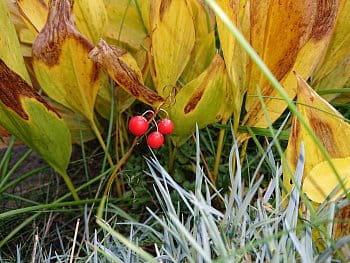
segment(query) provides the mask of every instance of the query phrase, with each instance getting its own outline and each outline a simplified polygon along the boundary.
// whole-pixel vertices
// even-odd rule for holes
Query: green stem
[[[80,199],[74,186],[70,178],[66,172],[65,170],[64,172],[60,172],[60,174],[64,180],[73,197],[75,201],[80,201]]]
[[[218,141],[218,142],[215,159],[213,174],[213,178],[215,182],[216,182],[219,170],[220,163],[223,147],[224,140],[225,134],[226,129],[224,128],[220,128],[219,136]],[[222,124],[225,125],[227,121],[223,121]]]
[[[102,218],[102,216],[106,200],[107,200],[108,193],[111,187],[113,182],[117,178],[117,173],[122,166],[123,166],[131,155],[132,152],[137,143],[138,139],[136,136],[133,142],[133,143],[128,151],[117,164],[113,172],[107,182],[104,193],[99,206],[97,213],[97,218]],[[117,184],[117,195],[120,196],[121,194],[121,189],[120,189]]]

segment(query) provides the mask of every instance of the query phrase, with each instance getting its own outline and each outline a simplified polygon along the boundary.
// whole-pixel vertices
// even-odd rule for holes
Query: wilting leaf
[[[170,106],[169,111],[170,116],[175,126],[174,134],[176,138],[174,140],[178,144],[183,143],[194,130],[197,123],[200,128],[204,127],[211,123],[221,120],[226,100],[226,75],[224,62],[218,53],[208,68],[208,69],[201,74],[195,79],[190,82],[179,91],[176,95],[175,104]]]
[[[153,79],[155,83],[158,93],[165,98],[169,95],[172,89],[166,87],[174,87],[176,83],[188,62],[195,43],[195,30],[191,10],[191,6],[188,0],[179,1],[175,0],[164,0],[166,1],[155,0],[152,13],[153,15],[151,22],[152,26],[151,36],[152,42],[152,51],[154,66]]]
[[[45,25],[48,13],[48,7],[47,5],[48,1],[46,0],[17,0],[16,2],[18,6],[23,19],[26,22],[28,26],[32,31],[32,32],[36,34],[41,31],[44,26]]]
[[[316,73],[312,77],[312,85],[315,90],[334,89],[342,88],[350,77],[350,36],[349,32],[350,24],[350,1],[345,0],[341,0],[339,6],[339,11],[335,27],[325,56]],[[335,98],[338,94],[330,94],[330,95],[323,96],[328,100]]]
[[[108,17],[108,25],[106,28],[106,35],[105,37],[108,43],[115,44],[121,46],[125,48],[129,48],[137,50],[141,49],[143,42],[146,37],[146,29],[143,23],[142,18],[139,13],[133,1],[127,0],[105,0],[106,5]]]
[[[93,44],[76,30],[72,20],[71,5],[69,0],[51,0],[49,9],[50,9],[48,20],[44,28],[38,35],[33,45],[33,65],[36,76],[41,86],[48,96],[65,106],[82,115],[89,120],[93,120],[96,95],[101,86],[108,84],[107,76],[103,74],[99,66],[88,58],[88,52],[93,49]]]
[[[305,178],[303,185],[303,190],[307,195],[310,199],[318,203],[322,203],[330,193],[338,187],[338,191],[336,191],[331,200],[334,200],[338,197],[344,194],[342,189],[339,188],[339,183],[337,178],[327,160],[316,165]],[[350,157],[347,158],[331,159],[338,172],[341,176],[343,181],[346,188],[350,188]]]
[[[65,173],[69,162],[71,151],[71,141],[69,131],[55,109],[48,105],[44,99],[17,74],[10,69],[1,58],[0,63],[0,124],[5,128],[35,151],[39,153],[52,167],[60,173]]]
[[[137,64],[133,57],[124,50],[120,48],[113,46],[108,45],[105,41],[101,40],[97,46],[90,52],[89,57],[94,61],[98,63],[103,66],[114,81],[120,85],[124,90],[137,99],[149,105],[156,107],[164,101],[156,92],[143,85],[142,76]]]
[[[350,157],[350,126],[334,108],[307,85],[307,83],[298,75],[298,87],[297,108],[306,120],[308,125],[319,139],[330,156],[333,160],[348,158]],[[290,167],[294,172],[297,162],[301,142],[304,142],[305,148],[305,154],[304,183],[311,175],[310,179],[315,180],[319,183],[321,187],[325,187],[322,191],[329,194],[329,185],[324,185],[324,174],[317,173],[318,169],[314,168],[320,165],[321,169],[325,169],[326,174],[328,168],[323,165],[326,160],[321,152],[311,137],[295,117],[292,124],[291,132],[286,152],[286,157]],[[307,187],[307,192],[312,193],[309,198],[316,202],[321,201],[319,197],[322,193],[318,197],[314,193],[318,187],[314,184],[315,189],[311,189],[312,185],[308,182]],[[287,172],[284,175],[284,184],[287,189],[291,190],[291,182]],[[327,180],[332,181],[332,185],[338,184],[337,178],[331,175]],[[343,172],[347,169],[340,168],[339,172]],[[346,174],[339,174],[343,177]]]
[[[73,10],[75,18],[76,25],[79,31],[91,41],[96,44],[100,38],[104,36],[105,30],[107,23],[107,13],[104,2],[103,0],[74,0]]]

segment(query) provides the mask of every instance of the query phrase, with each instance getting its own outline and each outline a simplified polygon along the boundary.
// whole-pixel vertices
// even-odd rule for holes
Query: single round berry
[[[167,135],[172,133],[174,129],[174,125],[172,121],[170,119],[166,118],[162,119],[158,124],[158,128],[159,132],[161,132],[163,134]]]
[[[147,138],[147,143],[150,147],[155,149],[159,148],[163,145],[164,141],[164,136],[158,131],[154,131],[149,134]]]
[[[147,119],[142,116],[138,115],[139,116],[135,116],[130,119],[128,127],[131,133],[136,136],[140,136],[142,135],[148,130],[149,126]]]

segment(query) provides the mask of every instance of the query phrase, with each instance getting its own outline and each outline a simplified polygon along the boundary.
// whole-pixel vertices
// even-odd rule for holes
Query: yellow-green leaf
[[[176,143],[179,144],[183,143],[194,130],[197,123],[200,128],[202,128],[214,122],[221,120],[226,100],[226,75],[224,62],[218,53],[214,58],[208,69],[181,89],[176,95],[175,100],[175,104],[170,106],[169,111],[170,116],[175,126],[174,134]]]
[[[17,37],[15,28],[11,21],[9,11],[4,1],[0,1],[0,59],[10,68],[18,74],[28,83],[31,83],[30,78],[25,66],[19,42]]]
[[[114,81],[127,92],[134,97],[147,104],[155,107],[164,102],[163,98],[154,91],[150,89],[143,84],[142,76],[141,72],[138,67],[137,63],[129,53],[122,49],[117,47],[108,45],[104,40],[101,40],[97,46],[90,52],[89,57],[94,61],[103,66]]]
[[[180,1],[176,0],[164,0],[166,1],[155,0],[154,6],[152,6],[153,10],[151,38],[152,40],[152,51],[154,66],[153,79],[155,83],[158,93],[165,98],[169,95],[172,89],[166,87],[174,87],[181,74],[185,68],[190,58],[195,42],[195,31],[190,2],[187,0]]]

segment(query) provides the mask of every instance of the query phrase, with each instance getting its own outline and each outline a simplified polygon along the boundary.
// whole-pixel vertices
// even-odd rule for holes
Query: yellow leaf
[[[191,9],[191,6],[188,0],[179,1],[177,0],[155,0],[154,11],[152,19],[152,29],[151,33],[152,45],[152,51],[154,66],[153,79],[155,83],[158,93],[165,98],[170,94],[171,88],[166,87],[174,87],[181,74],[189,61],[191,53],[194,47],[195,39],[195,31]]]
[[[326,101],[322,98],[299,76],[297,76],[298,84],[297,108],[306,120],[308,125],[319,139],[326,150],[332,159],[346,158],[350,157],[350,125],[344,121],[341,115]],[[295,170],[300,152],[300,146],[303,141],[305,147],[305,156],[304,181],[310,172],[319,164],[326,160],[321,152],[308,133],[294,116],[292,124],[291,132],[286,151],[286,159],[293,172]],[[283,181],[287,189],[291,190],[291,183],[289,175],[285,171]]]
[[[138,50],[142,48],[142,45],[147,33],[141,17],[133,1],[127,0],[110,0],[106,1],[106,5],[108,17],[108,25],[106,28],[106,34],[105,38],[108,43],[120,46],[127,49],[133,49]]]
[[[307,174],[303,183],[302,189],[311,200],[317,203],[322,203],[331,193],[337,186],[339,191],[336,191],[331,199],[333,201],[344,194],[342,189],[339,188],[339,182],[334,172],[327,161],[325,161],[318,164]],[[350,157],[346,158],[332,159],[332,161],[343,181],[346,188],[350,188]]]
[[[107,24],[107,12],[103,0],[74,0],[73,10],[75,18],[76,25],[78,29],[83,35],[96,44],[99,40],[99,39],[103,37],[105,32],[105,28]]]
[[[202,4],[201,4],[196,0],[191,0],[192,9],[193,13],[195,30],[196,37],[195,40],[195,46],[189,61],[180,78],[181,84],[185,84],[192,80],[200,74],[209,66],[215,55],[216,50],[215,41],[215,36],[214,27],[209,15]]]
[[[69,0],[54,0],[50,2],[50,9],[48,21],[43,29],[38,35],[33,45],[33,65],[36,76],[41,86],[48,96],[63,105],[82,115],[90,121],[93,121],[95,100],[98,90],[104,85],[108,84],[107,76],[103,73],[98,65],[88,58],[89,51],[93,49],[93,44],[76,30],[72,21],[71,5]]]
[[[97,46],[90,52],[89,57],[94,61],[98,63],[104,67],[113,80],[117,83],[127,92],[131,95],[143,102],[147,104],[155,107],[164,102],[163,98],[154,91],[150,89],[144,85],[142,79],[142,75],[138,67],[137,63],[129,53],[122,49],[117,47],[108,45],[104,40],[101,40]]]

